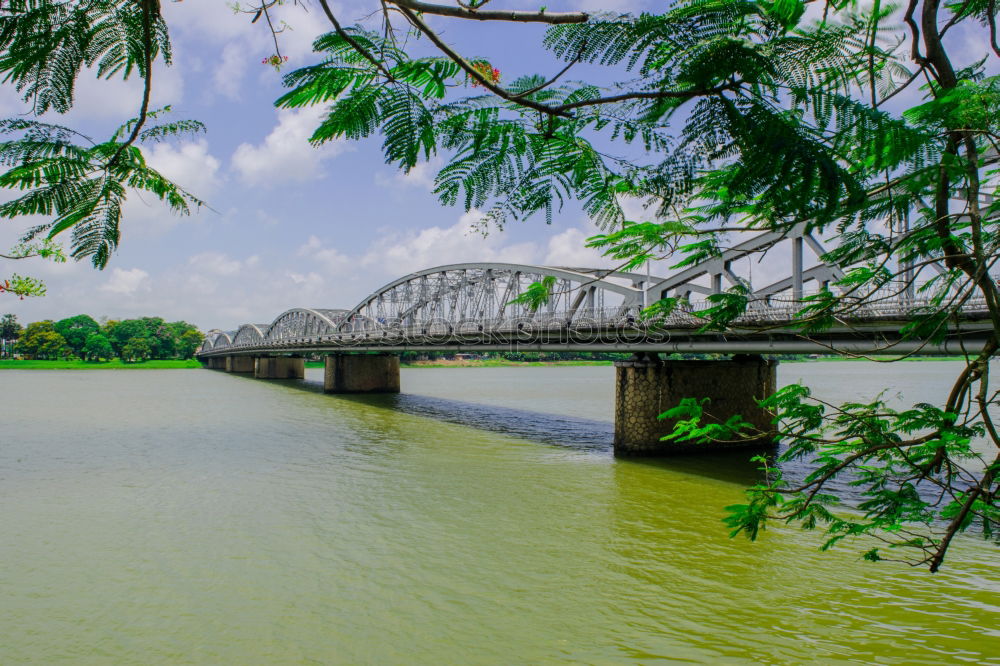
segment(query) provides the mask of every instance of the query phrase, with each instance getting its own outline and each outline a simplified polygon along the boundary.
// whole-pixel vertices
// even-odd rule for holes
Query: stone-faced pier
[[[747,446],[766,446],[774,442],[773,414],[758,405],[756,401],[774,394],[776,387],[776,361],[766,360],[759,356],[738,355],[729,360],[711,361],[689,360],[661,360],[656,353],[638,353],[632,360],[615,362],[616,379],[614,447],[616,455],[633,456],[649,456]],[[704,407],[703,423],[721,423],[738,414],[752,424],[758,437],[706,443],[661,440],[673,431],[675,420],[657,418],[661,414],[679,404],[683,398],[710,399]]]
[[[344,394],[369,393],[400,393],[400,365],[399,356],[395,354],[335,354],[325,356],[324,379],[324,389],[325,393]]]

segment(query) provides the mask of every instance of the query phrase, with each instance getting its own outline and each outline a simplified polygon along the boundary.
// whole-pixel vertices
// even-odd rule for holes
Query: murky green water
[[[305,383],[261,381],[209,371],[0,372],[0,663],[268,664],[325,663],[483,664],[712,662],[719,663],[1000,663],[1000,551],[977,541],[963,540],[941,574],[858,561],[854,549],[820,555],[813,536],[777,529],[757,544],[727,538],[719,520],[754,475],[740,460],[620,461],[611,457],[611,367],[404,370],[404,395],[359,398],[324,396],[315,370]],[[912,400],[937,399],[956,368],[946,363],[910,363],[887,370],[865,364],[782,365],[782,380],[804,378],[831,399],[874,393],[888,381]]]

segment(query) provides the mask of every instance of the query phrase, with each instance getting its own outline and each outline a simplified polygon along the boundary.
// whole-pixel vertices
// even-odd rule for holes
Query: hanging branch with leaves
[[[0,206],[0,217],[43,216],[49,219],[28,229],[22,240],[27,243],[42,235],[46,243],[71,230],[70,254],[74,259],[90,258],[96,267],[104,268],[118,245],[123,206],[130,189],[152,193],[176,213],[184,214],[203,203],[148,166],[138,144],[160,141],[204,129],[200,122],[187,120],[166,122],[148,128],[148,121],[162,117],[170,109],[150,110],[154,67],[158,57],[169,66],[172,57],[167,28],[156,0],[121,1],[95,0],[84,3],[70,3],[51,0],[11,0],[0,14],[0,71],[19,92],[35,117],[51,112],[66,113],[74,106],[76,81],[83,70],[93,67],[98,79],[129,78],[134,72],[143,82],[137,116],[119,126],[108,140],[99,142],[67,126],[23,118],[0,119],[0,163],[8,170],[0,175],[0,186],[24,193]],[[44,290],[35,288],[29,295],[40,295]]]
[[[832,242],[822,260],[842,270],[844,278],[800,299],[793,325],[780,330],[810,339],[887,299],[920,293],[925,304],[914,308],[900,338],[932,345],[962,333],[962,306],[983,301],[996,330],[1000,330],[1000,300],[993,271],[1000,256],[1000,207],[995,196],[1000,132],[1000,79],[986,75],[983,61],[953,65],[944,36],[957,25],[979,23],[995,57],[996,2],[944,5],[938,0],[908,0],[900,32],[891,7],[825,2],[819,20],[806,19],[807,2],[700,0],[673,3],[657,14],[630,15],[508,10],[484,3],[431,4],[409,0],[380,2],[381,29],[340,23],[325,0],[318,0],[333,29],[313,44],[319,61],[286,74],[282,108],[322,105],[328,111],[311,138],[314,143],[382,136],[385,161],[405,171],[437,155],[445,158],[434,189],[444,204],[485,211],[481,223],[487,230],[543,212],[549,222],[566,201],[576,200],[604,231],[589,242],[629,270],[652,258],[674,256],[677,269],[720,254],[728,236],[768,231],[780,236],[802,225]],[[982,349],[968,349],[967,362],[941,403],[896,410],[883,400],[835,405],[819,402],[805,386],[789,385],[761,403],[775,413],[784,448],[776,459],[762,459],[769,479],[749,491],[747,504],[730,507],[729,527],[756,539],[770,519],[827,531],[824,548],[851,537],[862,541],[867,559],[899,559],[937,571],[956,535],[970,530],[992,539],[1000,532],[1000,439],[990,411],[998,401],[988,373],[1000,343],[995,333]],[[555,74],[509,76],[503,65],[481,56],[463,54],[445,39],[438,23],[451,20],[549,23],[542,45],[551,52]],[[679,424],[672,438],[700,441],[761,435],[742,424],[712,424],[697,395],[667,413]],[[711,295],[700,315],[706,330],[727,332],[755,302],[749,284]],[[686,301],[674,296],[651,304],[646,316],[661,322]],[[846,508],[826,489],[843,479],[854,485],[860,499]],[[605,69],[602,85],[567,78],[577,63]],[[785,479],[783,468],[801,460],[815,468],[804,480]],[[525,292],[537,307],[547,301],[555,285],[540,283]],[[622,198],[645,202],[648,218],[629,220]],[[902,93],[920,87],[923,101],[901,109]]]

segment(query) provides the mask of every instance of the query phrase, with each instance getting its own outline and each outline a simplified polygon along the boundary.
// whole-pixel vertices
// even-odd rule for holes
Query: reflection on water
[[[758,543],[728,539],[720,519],[756,473],[740,456],[649,461],[617,460],[611,455],[611,368],[573,368],[404,370],[402,396],[323,396],[314,370],[304,382],[266,382],[208,371],[0,372],[5,417],[0,435],[0,584],[6,593],[0,608],[0,663],[482,663],[766,662],[997,663],[1000,644],[996,549],[965,538],[941,574],[858,561],[854,550],[819,554],[815,536],[777,527]],[[853,363],[849,381],[836,366],[813,364],[781,371],[803,373],[828,395],[840,391],[857,396],[885,381],[884,371],[864,379],[863,367]],[[894,388],[927,400],[951,370],[912,363]]]

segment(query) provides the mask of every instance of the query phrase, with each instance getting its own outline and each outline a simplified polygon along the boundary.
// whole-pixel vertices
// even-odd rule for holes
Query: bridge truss
[[[963,320],[945,345],[900,340],[899,330],[916,309],[928,306],[908,288],[863,300],[864,304],[842,313],[841,324],[818,336],[802,337],[789,327],[806,291],[828,286],[843,277],[841,270],[820,260],[826,249],[802,224],[785,234],[765,233],[733,246],[717,257],[667,277],[594,268],[540,266],[500,263],[454,264],[418,271],[386,284],[350,309],[293,308],[281,314],[271,324],[245,324],[234,331],[210,331],[197,356],[299,354],[339,351],[403,351],[408,350],[647,351],[719,353],[821,353],[835,350],[862,353],[957,353],[978,348],[991,329],[983,301],[966,301]],[[734,285],[743,285],[751,295],[748,312],[724,333],[701,331],[704,321],[695,313],[706,307],[705,298]],[[733,267],[781,244],[788,244],[790,269],[784,278],[759,286]],[[647,322],[639,313],[648,303],[669,296],[684,296],[686,303],[665,318]],[[536,309],[518,301],[532,283],[550,281],[552,291],[547,303]],[[807,267],[807,247],[818,259]]]

